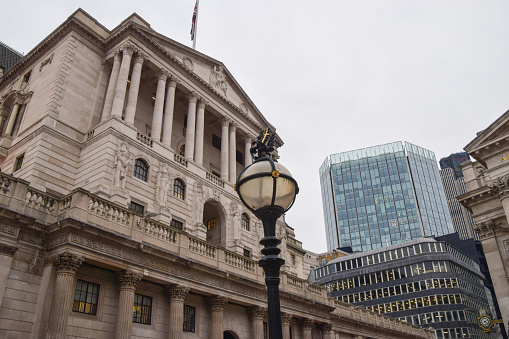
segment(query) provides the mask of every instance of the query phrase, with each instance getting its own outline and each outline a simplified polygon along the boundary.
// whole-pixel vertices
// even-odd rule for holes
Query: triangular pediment
[[[507,138],[509,138],[509,111],[507,111],[502,115],[483,131],[479,132],[477,136],[464,148],[469,154],[473,155],[477,150],[488,147],[491,145]]]

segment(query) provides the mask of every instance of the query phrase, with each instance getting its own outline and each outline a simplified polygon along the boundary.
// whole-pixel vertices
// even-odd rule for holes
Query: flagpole
[[[196,6],[197,8],[195,22],[194,32],[193,47],[191,48],[196,49],[196,41],[197,37],[198,23],[199,5],[199,0],[196,0]]]

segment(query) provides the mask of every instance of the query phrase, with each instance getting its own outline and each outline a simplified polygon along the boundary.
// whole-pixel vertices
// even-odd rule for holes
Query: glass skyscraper
[[[413,239],[434,235],[439,236],[454,232],[435,156],[433,152],[407,142],[396,142],[388,144],[335,154],[326,159],[320,168],[320,176],[327,243],[328,250],[349,246],[355,251],[365,251],[395,244]]]

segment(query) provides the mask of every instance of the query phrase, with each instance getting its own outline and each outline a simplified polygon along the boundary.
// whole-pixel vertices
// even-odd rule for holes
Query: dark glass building
[[[380,313],[418,326],[434,328],[438,339],[462,338],[489,338],[480,328],[477,321],[480,309],[490,310],[483,282],[484,277],[477,262],[473,258],[444,241],[437,241],[432,238],[423,238],[380,249],[357,253],[332,260],[327,264],[313,270],[309,276],[310,281],[328,288],[330,296],[342,301]]]
[[[453,169],[454,173],[456,179],[463,177],[463,174],[460,166],[461,164],[462,163],[470,160],[469,154],[465,152],[461,152],[459,153],[455,153],[450,155],[450,156],[442,158],[439,163],[441,169],[449,168]]]
[[[355,251],[365,251],[395,244],[414,239],[433,235],[438,236],[454,232],[435,156],[433,152],[407,142],[395,142],[388,144],[335,154],[326,159],[320,168],[320,175],[328,251],[349,246]]]
[[[8,69],[15,65],[23,56],[22,54],[16,51],[10,47],[0,42],[0,72],[1,72],[5,73]]]

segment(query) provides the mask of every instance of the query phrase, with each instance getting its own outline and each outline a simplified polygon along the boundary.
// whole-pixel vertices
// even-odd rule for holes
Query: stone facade
[[[256,263],[261,257],[259,241],[263,235],[261,223],[243,207],[233,187],[234,181],[244,166],[250,164],[249,147],[254,136],[266,126],[274,129],[253,104],[222,63],[177,43],[153,31],[148,23],[134,13],[111,32],[82,10],[78,10],[0,79],[0,113],[2,118],[0,146],[0,332],[7,338],[221,338],[226,334],[235,338],[263,338],[263,324],[266,320],[266,293],[263,272]],[[304,250],[291,228],[281,218],[276,225],[286,263],[282,268],[280,286],[285,338],[306,338],[432,338],[431,332],[328,298],[326,290],[305,280],[311,267],[317,264],[317,256]],[[277,136],[276,146],[282,146],[282,140]]]
[[[464,174],[467,193],[456,198],[473,214],[475,222],[474,229],[478,234],[483,246],[503,320],[507,327],[509,319],[509,228],[508,224],[509,212],[509,157],[509,110],[476,136],[464,149],[475,161],[469,161],[462,164],[461,168]]]

